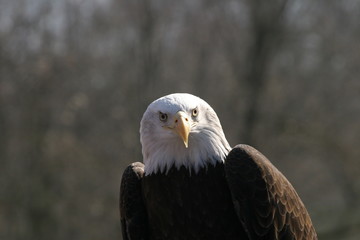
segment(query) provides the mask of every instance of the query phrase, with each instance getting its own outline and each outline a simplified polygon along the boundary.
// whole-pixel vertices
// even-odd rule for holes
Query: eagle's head
[[[141,143],[146,175],[159,172],[165,172],[174,166],[179,169],[182,165],[196,172],[207,163],[214,164],[219,161],[223,161],[226,155],[230,151],[230,147],[226,139],[217,115],[210,105],[200,98],[190,94],[180,93],[175,93],[159,98],[150,104],[144,114],[140,126],[140,137]]]

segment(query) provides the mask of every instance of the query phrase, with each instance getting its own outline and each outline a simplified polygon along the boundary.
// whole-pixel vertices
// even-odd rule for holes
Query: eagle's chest
[[[209,236],[208,233],[214,233],[214,229],[218,229],[219,234],[223,234],[226,229],[233,225],[239,228],[239,223],[235,214],[229,191],[224,173],[223,164],[220,163],[215,166],[209,166],[201,170],[196,174],[184,168],[178,169],[172,169],[166,174],[155,174],[147,176],[143,179],[143,188],[144,200],[147,210],[150,227],[150,231],[160,239],[165,238],[177,239],[178,236],[186,237],[196,239],[215,239],[220,236]]]

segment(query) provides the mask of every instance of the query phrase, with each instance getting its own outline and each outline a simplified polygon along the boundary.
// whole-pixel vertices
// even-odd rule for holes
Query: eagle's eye
[[[195,117],[198,115],[198,109],[196,108],[195,107],[192,111],[192,116]]]
[[[168,118],[167,114],[160,112],[159,113],[159,117],[160,121],[165,122],[166,122]]]

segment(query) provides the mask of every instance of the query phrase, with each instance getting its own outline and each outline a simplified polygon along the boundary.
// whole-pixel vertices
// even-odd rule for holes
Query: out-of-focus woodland
[[[52,240],[75,239],[121,239],[118,206],[118,192],[122,171],[130,162],[142,160],[138,131],[140,119],[148,104],[156,98],[172,92],[188,92],[200,96],[212,105],[220,117],[226,136],[231,144],[248,143],[262,151],[292,182],[308,209],[321,239],[340,240],[360,239],[360,2],[356,0],[277,0],[271,1],[249,0],[189,0],[175,1],[153,0],[0,0],[0,239]]]

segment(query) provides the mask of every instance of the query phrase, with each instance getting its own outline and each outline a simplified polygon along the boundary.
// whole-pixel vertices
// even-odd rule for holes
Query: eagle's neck
[[[178,139],[165,139],[167,140],[160,139],[145,141],[143,143],[143,153],[145,169],[145,174],[149,175],[153,173],[166,173],[173,167],[179,169],[183,166],[191,171],[192,170],[196,173],[210,163],[210,164],[214,165],[218,162],[223,162],[226,156],[231,149],[223,133],[220,134],[208,131],[206,134],[190,134],[189,141],[189,147],[185,148],[184,144]]]

